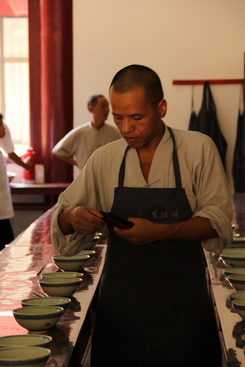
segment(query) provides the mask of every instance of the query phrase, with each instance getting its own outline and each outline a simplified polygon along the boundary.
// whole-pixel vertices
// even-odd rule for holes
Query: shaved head
[[[117,93],[125,93],[133,90],[137,88],[143,88],[145,91],[146,98],[148,102],[155,106],[164,98],[164,95],[160,79],[156,73],[151,69],[145,66],[134,64],[126,67],[117,72],[112,81],[110,87],[110,89]]]

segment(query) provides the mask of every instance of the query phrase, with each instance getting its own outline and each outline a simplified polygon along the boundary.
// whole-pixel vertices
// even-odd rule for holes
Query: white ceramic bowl
[[[236,299],[245,299],[245,291],[238,291],[231,293],[230,296],[229,296],[232,301]]]
[[[232,287],[237,291],[245,291],[245,275],[237,274],[234,274],[227,276],[227,278]]]
[[[234,300],[233,300],[232,304],[237,313],[244,319],[245,319],[245,299],[236,299]]]
[[[39,282],[40,286],[44,292],[50,296],[70,297],[76,291],[77,291],[80,286],[82,282],[82,278],[69,278],[71,279],[63,278],[56,279],[52,278],[43,278],[39,280]]]
[[[61,307],[65,310],[64,311],[68,309],[70,302],[71,304],[71,299],[66,297],[37,297],[35,298],[31,298],[22,300],[21,303],[23,307],[32,306],[56,306]]]
[[[47,348],[49,347],[52,340],[53,339],[49,336],[45,335],[27,334],[20,334],[16,335],[12,335],[4,336],[0,337],[0,348],[9,347],[39,347]]]
[[[28,307],[18,308],[13,310],[13,315],[17,323],[24,328],[31,332],[44,331],[55,327],[60,318],[64,312],[64,310],[62,307],[50,306],[32,306]]]
[[[227,248],[229,249],[224,249],[220,256],[224,263],[229,267],[238,267],[240,268],[245,267],[245,249],[243,248]]]
[[[42,278],[75,278],[82,278],[84,274],[80,272],[68,271],[57,271],[59,272],[46,273],[42,274]]]
[[[87,264],[90,258],[90,256],[88,255],[78,255],[70,256],[54,255],[53,258],[54,263],[61,269],[65,271],[73,271],[78,272],[82,271]]]
[[[0,367],[7,366],[11,366],[32,367],[44,367],[49,358],[51,352],[49,349],[36,347],[11,347],[5,348],[0,349]]]

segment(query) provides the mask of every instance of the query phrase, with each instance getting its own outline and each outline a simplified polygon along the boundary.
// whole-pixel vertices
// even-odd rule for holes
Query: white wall
[[[243,78],[243,63],[245,48],[245,0],[122,0],[95,0],[91,1],[73,0],[74,15],[74,127],[88,120],[90,116],[86,108],[87,97],[95,93],[102,93],[107,95],[108,87],[112,78],[117,71],[128,64],[137,63],[146,65],[154,69],[159,75],[162,81],[168,105],[168,111],[165,121],[169,126],[178,128],[187,129],[191,110],[191,86],[174,86],[171,82],[175,79],[210,79]],[[238,84],[211,86],[216,104],[218,117],[221,129],[228,143],[227,159],[228,177],[231,189],[233,189],[231,170],[239,102],[239,97],[241,88]],[[203,86],[194,86],[194,101],[196,113],[200,107]],[[111,116],[109,122],[113,124]]]

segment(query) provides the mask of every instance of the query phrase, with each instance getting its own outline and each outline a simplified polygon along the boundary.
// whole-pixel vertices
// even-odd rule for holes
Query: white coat
[[[8,219],[13,217],[14,215],[11,194],[8,177],[7,174],[6,161],[1,151],[0,152],[0,220],[3,219]],[[5,136],[2,138],[0,138],[0,148],[2,148],[7,154],[14,151],[14,148],[11,137],[10,132],[7,126],[4,123],[5,131]]]

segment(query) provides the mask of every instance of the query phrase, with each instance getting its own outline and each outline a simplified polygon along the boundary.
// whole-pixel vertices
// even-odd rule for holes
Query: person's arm
[[[210,238],[217,237],[217,233],[210,223],[209,219],[198,217],[185,221],[171,224],[162,224],[151,222],[151,221],[139,218],[129,218],[128,220],[132,221],[135,225],[131,228],[126,230],[119,229],[114,227],[115,232],[121,237],[137,245],[141,245],[154,242],[161,240],[191,241],[199,241]]]
[[[12,153],[8,153],[8,155],[9,159],[10,159],[16,164],[22,167],[28,171],[30,171],[32,168],[33,167],[33,163],[27,161],[27,162],[22,161],[22,159],[14,152],[10,152]]]
[[[75,158],[74,160],[74,154],[76,150],[76,138],[75,140],[76,133],[76,129],[73,129],[68,133],[53,147],[52,152],[56,157],[64,162],[74,166],[79,166]]]
[[[70,234],[76,231],[77,233],[84,234],[89,234],[94,232],[100,228],[104,226],[105,222],[102,220],[102,216],[100,212],[91,208],[77,206],[73,207],[63,210],[59,215],[58,220],[59,227],[63,234],[66,235]]]
[[[60,155],[56,153],[53,153],[55,156],[66,163],[73,165],[78,167],[77,161],[72,157]]]

